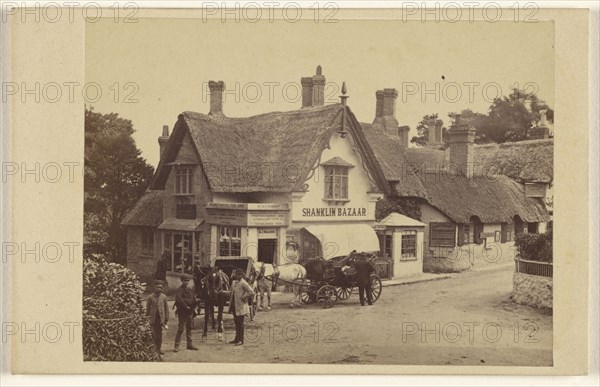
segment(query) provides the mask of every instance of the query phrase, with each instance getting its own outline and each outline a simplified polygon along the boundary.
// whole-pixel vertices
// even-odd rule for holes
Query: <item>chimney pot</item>
[[[309,77],[301,77],[302,93],[302,108],[312,107],[317,106],[324,106],[324,93],[326,77],[322,75],[322,69],[320,65],[316,68],[316,75]]]
[[[169,139],[169,132],[168,125],[163,125],[162,135],[158,138],[159,148],[160,154],[160,158],[162,158],[165,149]]]
[[[225,89],[225,82],[221,81],[216,82],[211,80],[208,85],[210,92],[210,110],[209,115],[223,115],[222,107],[223,103],[223,92]]]
[[[398,90],[391,88],[387,88],[382,90],[378,90],[376,93],[376,114],[373,123],[375,125],[380,125],[387,134],[394,136],[398,136],[398,122],[395,116],[396,112],[396,100],[398,96]]]

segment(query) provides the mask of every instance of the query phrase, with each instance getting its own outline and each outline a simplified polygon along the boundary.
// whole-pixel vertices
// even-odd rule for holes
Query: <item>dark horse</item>
[[[229,299],[230,293],[230,289],[229,278],[217,267],[208,267],[202,268],[196,267],[194,274],[195,280],[195,284],[200,284],[196,288],[196,292],[198,299],[202,300],[204,304],[204,325],[202,339],[205,340],[207,336],[208,324],[211,320],[213,332],[216,328],[218,338],[222,340],[223,334],[223,313],[224,307]],[[217,307],[217,320],[215,316],[214,308]]]

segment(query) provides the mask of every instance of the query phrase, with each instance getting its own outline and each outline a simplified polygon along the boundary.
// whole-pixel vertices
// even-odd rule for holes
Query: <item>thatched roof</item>
[[[525,196],[524,189],[522,185],[505,176],[501,176],[468,178],[464,176],[430,172],[419,174],[422,185],[426,191],[427,201],[457,223],[469,223],[471,216],[478,216],[483,223],[506,222],[511,222],[516,214],[525,222],[542,222],[550,220],[549,214],[542,200],[538,198],[529,198]]]
[[[553,180],[553,153],[554,139],[543,139],[541,140],[530,140],[510,143],[475,145],[475,150],[474,161],[476,167],[481,169],[484,174],[498,175],[499,174],[507,176],[519,182],[538,182],[551,183]]]
[[[151,185],[151,189],[163,189],[168,173],[168,165],[176,155],[182,137],[185,133],[189,133],[211,190],[217,192],[289,192],[302,189],[303,184],[336,131],[341,129],[342,107],[341,103],[286,112],[274,112],[246,118],[233,118],[222,116],[214,116],[191,112],[185,112],[181,114],[162,157]],[[347,130],[357,145],[358,150],[365,156],[364,161],[378,188],[386,192],[389,187],[374,158],[360,126],[351,112],[347,107]]]
[[[540,140],[530,140],[498,144],[474,144],[474,173],[481,176],[494,175],[505,175],[519,182],[536,182],[553,183],[553,139],[544,139]],[[406,161],[414,168],[421,171],[447,169],[449,162],[449,149],[445,151],[427,148],[410,148],[405,151]]]
[[[403,196],[408,196],[425,197],[424,191],[417,176],[410,170],[404,154],[405,150],[401,142],[399,137],[390,135],[383,130],[381,126],[364,123],[360,123],[369,144],[373,151],[376,159],[388,182],[392,182],[397,194]]]
[[[121,224],[125,226],[149,226],[156,227],[163,222],[163,203],[164,191],[160,190],[156,191],[147,191],[138,201],[135,205],[126,215]]]

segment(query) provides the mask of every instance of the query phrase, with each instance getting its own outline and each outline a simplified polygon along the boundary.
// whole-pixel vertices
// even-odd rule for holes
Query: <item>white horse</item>
[[[263,289],[268,288],[268,308],[270,309],[271,305],[270,300],[270,290],[273,284],[273,282],[281,284],[292,284],[293,286],[294,297],[290,303],[290,307],[299,306],[301,305],[301,286],[298,284],[306,279],[306,270],[302,265],[295,263],[291,263],[279,266],[265,263],[263,262],[254,262],[254,269],[259,273],[258,278],[258,285],[261,293],[259,310],[262,309],[264,293]]]

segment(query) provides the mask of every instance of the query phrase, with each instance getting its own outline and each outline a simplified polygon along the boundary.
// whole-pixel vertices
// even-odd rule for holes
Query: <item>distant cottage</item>
[[[487,151],[473,143],[472,128],[458,122],[447,132],[448,151],[406,149],[409,127],[399,127],[396,117],[396,89],[386,89],[376,92],[376,114],[372,124],[360,124],[346,103],[347,95],[342,95],[340,104],[324,105],[325,78],[318,67],[316,76],[302,78],[302,108],[294,111],[269,113],[246,118],[230,118],[223,114],[222,95],[226,84],[210,81],[210,113],[185,112],[180,114],[171,134],[165,126],[159,141],[161,159],[147,192],[129,212],[122,223],[127,229],[129,245],[137,247],[126,263],[142,277],[150,277],[161,254],[168,256],[170,281],[192,270],[194,264],[207,265],[221,257],[249,257],[269,263],[281,264],[320,256],[327,259],[347,254],[352,250],[373,252],[381,256],[390,276],[410,275],[423,270],[458,269],[452,265],[440,264],[462,246],[489,243],[508,244],[519,231],[542,232],[550,217],[541,194],[527,195],[526,183],[551,184],[551,166],[539,180],[529,179],[534,171],[506,171],[510,163],[481,177],[468,172],[469,162]],[[393,195],[421,199],[422,222],[397,214],[379,223],[375,219],[376,201]],[[428,164],[447,161],[459,166],[454,169],[431,170]],[[510,157],[511,152],[490,148],[489,155]],[[421,158],[426,161],[424,170],[417,167]]]

